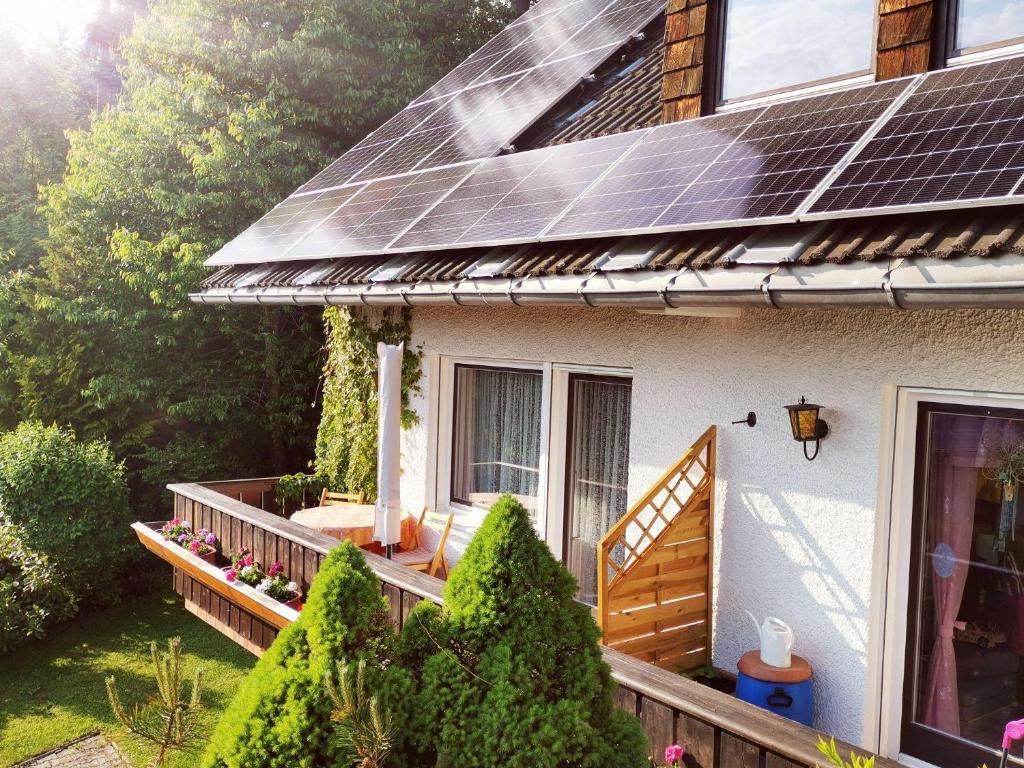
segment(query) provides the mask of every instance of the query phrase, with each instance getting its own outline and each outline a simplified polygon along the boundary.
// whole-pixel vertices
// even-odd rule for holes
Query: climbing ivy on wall
[[[406,308],[377,309],[330,307],[324,313],[326,332],[326,358],[323,375],[323,406],[315,449],[316,473],[321,481],[333,490],[354,492],[363,491],[368,499],[376,499],[378,404],[377,372],[378,368],[377,345],[381,341],[389,344],[406,343],[402,369],[402,426],[407,429],[417,423],[418,415],[410,408],[410,395],[419,391],[422,351],[411,344],[411,312]]]

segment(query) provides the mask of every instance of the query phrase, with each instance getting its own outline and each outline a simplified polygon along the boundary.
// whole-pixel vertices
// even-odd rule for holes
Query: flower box
[[[145,523],[136,521],[132,526],[140,542],[150,551],[192,579],[200,583],[227,601],[277,629],[282,629],[295,621],[298,617],[297,609],[293,608],[294,603],[284,604],[245,585],[237,586],[226,581],[224,571],[215,565],[183,548],[175,542],[167,540],[160,531],[165,522]]]
[[[234,587],[249,589],[276,601],[296,611],[301,610],[302,594],[295,582],[289,582],[283,574],[283,566],[278,562],[273,563],[268,572],[256,561],[248,549],[244,548],[231,557],[232,565],[223,569],[225,580]]]

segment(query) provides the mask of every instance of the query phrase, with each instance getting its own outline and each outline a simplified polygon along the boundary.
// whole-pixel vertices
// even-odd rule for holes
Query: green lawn
[[[105,676],[116,676],[122,700],[127,707],[154,689],[148,645],[153,639],[165,647],[167,638],[181,636],[186,673],[190,679],[196,662],[204,665],[204,729],[207,733],[255,661],[254,657],[183,609],[180,599],[158,592],[143,598],[132,599],[113,609],[84,616],[62,629],[58,636],[23,647],[12,654],[0,656],[0,766],[6,766],[98,728],[116,741],[138,766],[145,766],[154,752],[132,740],[112,716],[105,692]],[[197,765],[197,755],[176,754],[167,765],[179,768]]]

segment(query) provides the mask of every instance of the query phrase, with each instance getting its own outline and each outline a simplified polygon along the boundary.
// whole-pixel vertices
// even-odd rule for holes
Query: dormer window
[[[720,92],[720,104],[727,104],[782,92],[798,91],[870,75],[872,69],[874,48],[875,3],[868,0],[782,0],[724,0],[724,10]],[[981,4],[987,0],[973,0]]]
[[[1024,0],[952,0],[951,28],[952,45],[950,51],[951,58],[975,54],[982,55],[1012,46],[1024,46]]]

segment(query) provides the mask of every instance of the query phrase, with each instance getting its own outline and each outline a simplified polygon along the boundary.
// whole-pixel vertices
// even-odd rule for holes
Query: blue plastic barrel
[[[811,678],[801,682],[774,682],[755,679],[741,672],[737,678],[736,694],[737,698],[809,726],[813,724],[813,695]]]

